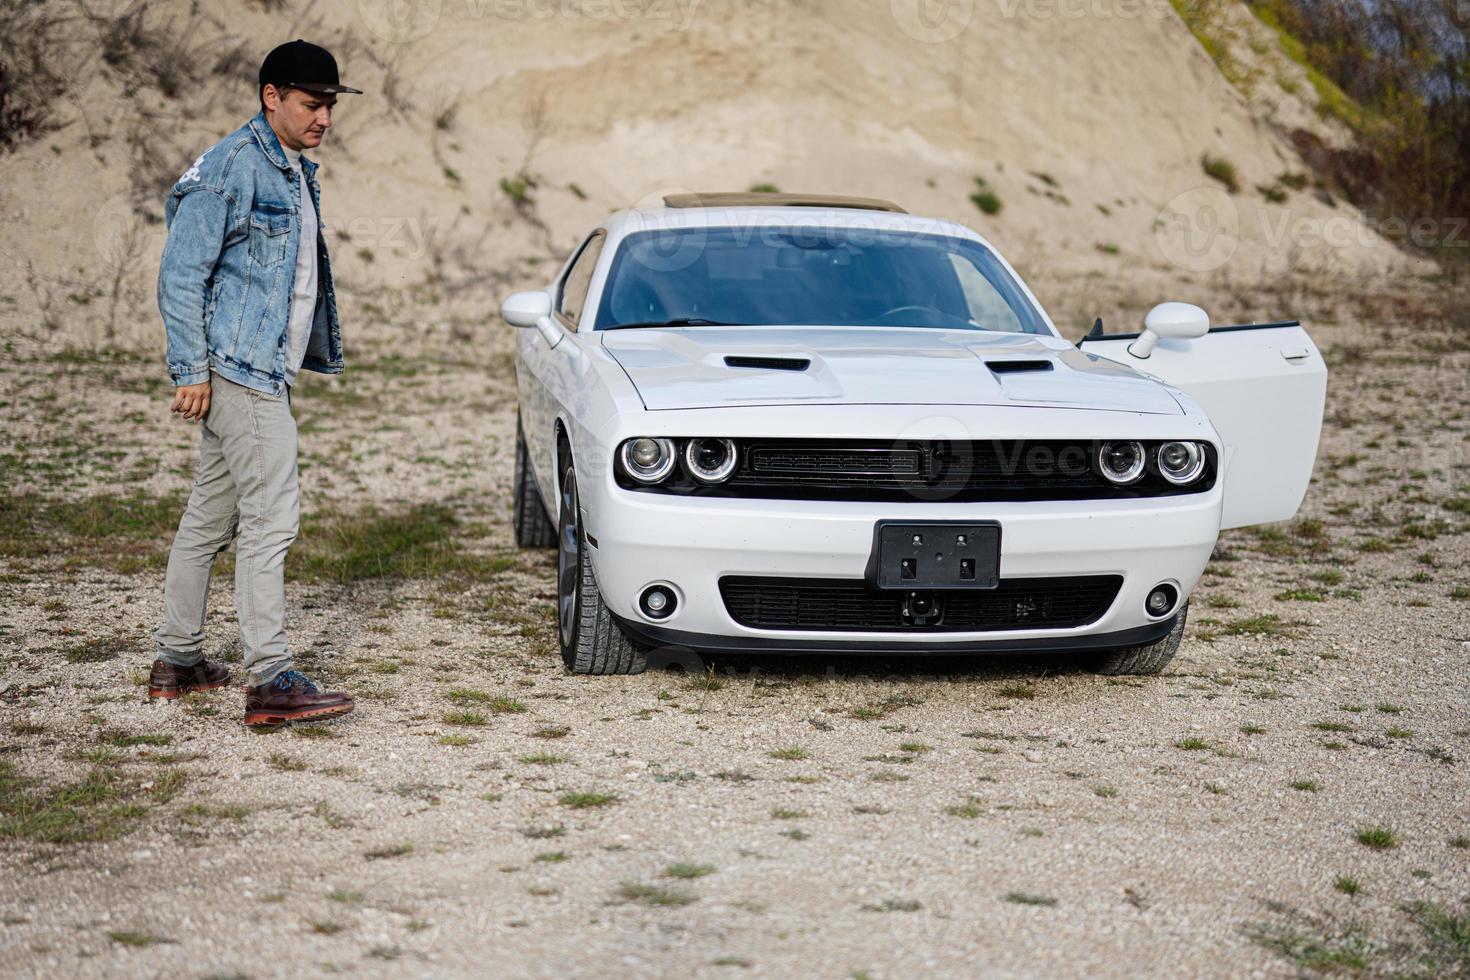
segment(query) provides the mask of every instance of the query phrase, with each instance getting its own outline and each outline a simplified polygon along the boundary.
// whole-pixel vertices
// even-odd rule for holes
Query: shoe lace
[[[299,685],[304,688],[306,694],[316,694],[318,690],[314,683],[298,670],[288,670],[278,675],[272,685],[280,690],[284,691]]]

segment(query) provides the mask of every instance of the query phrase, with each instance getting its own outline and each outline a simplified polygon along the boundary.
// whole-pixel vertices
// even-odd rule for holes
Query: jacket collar
[[[248,125],[265,155],[274,165],[283,170],[290,170],[290,164],[278,139],[264,115],[264,110],[260,110]],[[309,180],[314,175],[317,165],[303,154],[301,158],[303,172]]]

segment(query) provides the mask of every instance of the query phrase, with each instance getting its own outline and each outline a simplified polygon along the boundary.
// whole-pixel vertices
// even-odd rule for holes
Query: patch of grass
[[[988,183],[984,178],[977,176],[973,178],[977,190],[970,195],[971,202],[983,213],[987,215],[997,215],[1002,209],[1003,205],[997,194],[989,187]]]
[[[466,539],[468,530],[452,509],[442,503],[426,503],[393,512],[370,507],[356,511],[332,510],[319,515],[303,517],[301,537],[289,553],[287,576],[306,581],[327,581],[345,584],[376,579],[452,577],[464,581],[489,578],[502,568],[498,556],[471,550]]]
[[[623,899],[657,907],[682,907],[697,901],[696,896],[680,891],[659,886],[624,880],[619,887],[619,894]]]
[[[802,747],[793,745],[772,750],[767,754],[772,758],[790,761],[794,761],[803,760],[809,758],[808,754]]]
[[[414,846],[410,843],[403,843],[390,845],[365,851],[363,855],[367,860],[380,860],[405,856],[413,852]]]
[[[975,819],[984,815],[984,809],[975,801],[968,801],[964,803],[945,807],[944,812],[948,815],[965,819]]]
[[[1304,779],[1292,781],[1289,785],[1292,789],[1304,792],[1310,792],[1314,793],[1320,791],[1320,785],[1316,780]]]
[[[785,820],[794,819],[804,819],[810,815],[805,811],[786,808],[777,808],[772,811],[771,816],[775,819],[781,819]]]
[[[438,744],[455,747],[463,747],[474,743],[476,740],[470,736],[460,733],[454,733],[441,735],[438,739]]]
[[[909,741],[899,744],[899,750],[906,753],[915,754],[922,754],[932,751],[932,746],[916,741]]]
[[[1296,635],[1290,624],[1283,623],[1276,614],[1263,614],[1234,621],[1225,625],[1220,631],[1226,635],[1266,636],[1291,638]]]
[[[298,724],[291,727],[291,732],[293,736],[306,739],[334,739],[340,737],[340,732],[328,724]]]
[[[1015,904],[1042,907],[1053,907],[1058,904],[1057,899],[1037,894],[1015,891],[1010,891],[1003,896],[1003,900]]]
[[[107,936],[113,941],[121,945],[137,948],[144,948],[168,941],[146,932],[130,930],[108,931]]]
[[[1361,884],[1357,879],[1350,876],[1343,875],[1337,877],[1333,883],[1334,889],[1350,896],[1355,896],[1359,894],[1361,890]]]
[[[575,809],[593,808],[609,805],[620,800],[617,794],[594,792],[568,792],[562,794],[558,799],[559,804]]]
[[[681,879],[694,879],[713,874],[718,870],[715,866],[707,864],[683,863],[675,863],[667,866],[663,872],[666,877]]]
[[[79,782],[56,787],[38,788],[35,780],[22,776],[10,762],[0,762],[0,839],[12,838],[62,844],[114,840],[132,830],[134,822],[147,811],[134,801],[138,795],[136,788],[109,770],[94,769]]]
[[[1251,735],[1264,734],[1267,730],[1265,726],[1254,723],[1245,723],[1240,726],[1241,733]]]
[[[1037,695],[1037,689],[1033,684],[1017,682],[1002,685],[995,690],[997,694],[1006,698],[1020,700],[1028,700],[1035,699]]]
[[[1385,734],[1389,737],[1397,739],[1404,739],[1413,737],[1414,733],[1412,730],[1398,726],[1392,726],[1386,730]]]
[[[1239,178],[1235,165],[1227,159],[1206,154],[1201,157],[1201,167],[1206,176],[1219,182],[1232,194],[1238,193],[1240,186]]]
[[[304,771],[308,768],[305,763],[278,752],[271,752],[268,758],[268,763],[271,767],[281,771],[294,772]]]
[[[1361,828],[1357,831],[1355,839],[1361,844],[1375,850],[1387,850],[1396,847],[1400,841],[1398,835],[1390,829],[1378,826]]]
[[[1109,785],[1095,785],[1093,789],[1094,794],[1101,798],[1114,798],[1118,796],[1119,792],[1117,788]]]
[[[1259,945],[1291,961],[1303,970],[1313,973],[1357,973],[1367,968],[1369,955],[1377,948],[1358,927],[1353,926],[1341,931],[1314,930],[1311,934],[1286,925],[1259,925],[1246,928],[1246,935]]]
[[[172,744],[172,736],[164,734],[140,734],[130,733],[113,730],[105,730],[99,734],[99,741],[118,747],[130,747],[143,745],[150,746],[166,746]]]
[[[1181,739],[1175,743],[1177,748],[1188,751],[1196,751],[1207,750],[1211,747],[1208,742],[1201,738],[1192,736]]]
[[[569,860],[569,856],[564,851],[556,851],[554,852],[545,852],[535,855],[533,860],[542,863],[560,863]]]
[[[1346,722],[1324,721],[1319,721],[1311,724],[1310,727],[1321,731],[1337,733],[1347,733],[1357,731],[1356,726]]]
[[[562,725],[551,725],[542,727],[531,733],[531,737],[546,739],[559,739],[568,735],[571,731],[570,727]]]
[[[1273,597],[1278,601],[1319,602],[1326,602],[1326,597],[1319,592],[1309,589],[1298,588],[1282,591]]]
[[[519,761],[524,764],[549,766],[561,764],[569,760],[566,757],[547,752],[540,752],[520,757]]]
[[[442,717],[443,722],[451,725],[472,727],[479,726],[484,726],[487,722],[486,716],[479,712],[464,710],[446,712]]]

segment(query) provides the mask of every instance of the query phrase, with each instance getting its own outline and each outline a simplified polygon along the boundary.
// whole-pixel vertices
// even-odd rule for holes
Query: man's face
[[[268,120],[281,143],[288,148],[299,151],[319,146],[327,129],[332,125],[332,112],[337,97],[332,94],[322,94],[294,88],[279,89],[269,84],[264,87],[262,94]]]

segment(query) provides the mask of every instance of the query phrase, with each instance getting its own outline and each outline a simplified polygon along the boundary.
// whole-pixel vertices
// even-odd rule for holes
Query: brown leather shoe
[[[157,658],[152,664],[148,684],[148,695],[152,698],[175,699],[188,692],[216,689],[226,686],[230,679],[230,672],[226,667],[203,660],[191,667],[179,667]]]
[[[283,672],[268,684],[247,688],[245,716],[244,723],[248,726],[273,726],[295,721],[333,717],[351,712],[355,706],[352,698],[344,692],[321,692],[311,681],[298,671],[290,670]]]

